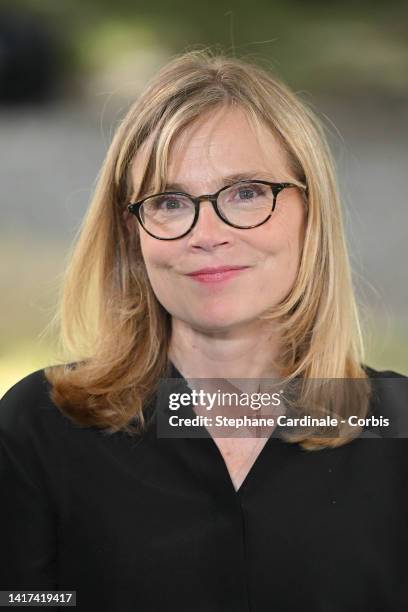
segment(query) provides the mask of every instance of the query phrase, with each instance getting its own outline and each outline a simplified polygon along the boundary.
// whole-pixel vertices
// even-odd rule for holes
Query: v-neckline
[[[268,437],[252,462],[238,488],[235,488],[234,482],[229,470],[227,463],[219,447],[214,438],[210,435],[211,440],[213,446],[215,446],[217,450],[226,472],[227,476],[236,495],[240,496],[245,489],[248,485],[247,483],[254,478],[253,473],[256,473],[258,464],[263,462],[262,456],[263,456],[265,449],[268,445],[272,436],[272,435]]]
[[[256,479],[256,476],[263,464],[271,446],[273,439],[277,443],[283,441],[277,435],[277,431],[282,429],[279,426],[275,427],[253,462],[245,477],[238,488],[236,490],[225,460],[215,440],[208,430],[204,425],[200,425],[197,429],[205,435],[195,437],[187,438],[195,441],[203,443],[207,446],[211,453],[217,457],[217,461],[221,463],[221,467],[224,477],[227,481],[236,499],[239,499],[247,490]],[[168,361],[167,378],[181,379],[181,384],[186,387],[186,390],[191,391],[190,387],[184,377],[175,366],[171,360]],[[188,416],[197,416],[192,407],[188,403],[184,408]],[[209,439],[208,443],[203,441]]]

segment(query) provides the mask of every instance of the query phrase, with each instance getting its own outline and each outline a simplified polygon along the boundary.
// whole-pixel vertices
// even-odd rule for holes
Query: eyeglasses
[[[279,183],[260,180],[242,180],[230,185],[225,186],[215,193],[195,197],[183,192],[163,192],[146,197],[139,201],[128,204],[127,210],[136,216],[140,224],[149,235],[160,240],[174,240],[182,238],[191,231],[198,221],[200,202],[207,200],[211,201],[216,214],[223,221],[230,226],[241,229],[250,229],[264,224],[271,216],[275,208],[277,198],[280,192],[286,188],[296,187],[302,189],[307,194],[307,187],[301,183],[296,183],[283,182]]]

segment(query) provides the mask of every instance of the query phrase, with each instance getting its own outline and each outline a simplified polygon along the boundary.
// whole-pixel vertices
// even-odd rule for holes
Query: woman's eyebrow
[[[218,178],[219,187],[242,180],[261,179],[266,178],[270,178],[271,174],[264,171],[251,171],[247,172],[237,173],[222,177]],[[188,191],[185,185],[175,182],[169,182],[163,187],[167,190]]]

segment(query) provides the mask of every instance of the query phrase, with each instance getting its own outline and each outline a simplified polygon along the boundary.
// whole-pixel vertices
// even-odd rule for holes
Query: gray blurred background
[[[209,1],[199,4],[186,0],[151,2],[121,0],[41,1],[29,0],[0,5],[0,332],[0,395],[25,374],[55,361],[55,337],[43,331],[54,314],[58,290],[69,249],[91,197],[97,174],[117,124],[150,76],[175,53],[198,47],[217,46],[269,68],[286,81],[312,107],[324,123],[337,165],[354,278],[366,339],[368,364],[379,369],[392,369],[408,375],[408,271],[408,202],[407,194],[408,148],[408,2],[324,2],[293,0],[245,2]]]

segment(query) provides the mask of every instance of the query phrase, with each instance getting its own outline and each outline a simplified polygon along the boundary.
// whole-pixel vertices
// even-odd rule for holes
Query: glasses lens
[[[159,238],[175,238],[187,232],[191,226],[193,222],[195,211],[194,203],[188,197],[175,194],[162,194],[164,195],[154,196],[145,200],[140,209],[140,214],[144,227],[155,236]]]
[[[274,196],[270,185],[253,182],[244,182],[234,185],[220,193],[218,201],[218,207],[224,217],[233,224],[242,227],[249,227],[262,222],[269,216],[272,210]]]

